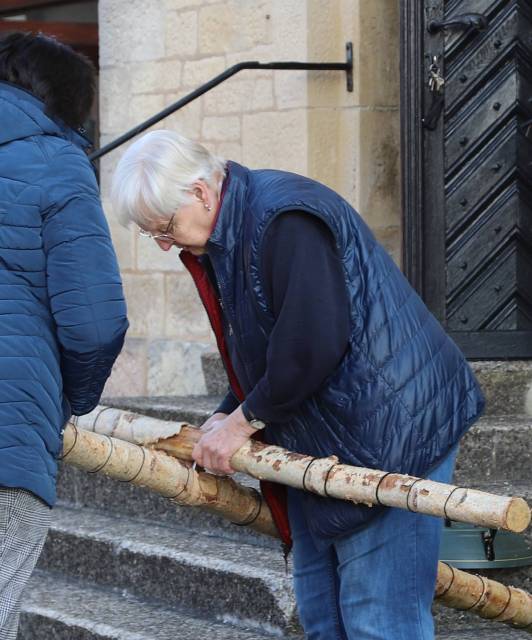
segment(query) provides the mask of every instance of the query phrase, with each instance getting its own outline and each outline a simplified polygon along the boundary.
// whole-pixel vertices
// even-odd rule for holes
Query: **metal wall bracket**
[[[242,70],[251,69],[292,70],[320,70],[343,71],[346,75],[346,88],[348,92],[353,92],[353,50],[351,42],[346,42],[346,62],[321,63],[303,62],[281,62],[263,63],[252,61],[237,63],[179,100],[109,143],[89,156],[90,160],[95,160],[115,149],[142,132],[183,107]]]

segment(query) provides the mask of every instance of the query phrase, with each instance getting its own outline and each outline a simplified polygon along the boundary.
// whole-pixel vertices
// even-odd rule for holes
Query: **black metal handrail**
[[[91,160],[95,160],[110,152],[137,135],[183,107],[240,71],[248,69],[301,70],[338,70],[346,72],[347,91],[353,92],[353,63],[352,42],[347,42],[346,47],[346,62],[341,63],[283,62],[262,63],[255,61],[250,61],[238,63],[230,67],[198,88],[117,138],[89,156]]]

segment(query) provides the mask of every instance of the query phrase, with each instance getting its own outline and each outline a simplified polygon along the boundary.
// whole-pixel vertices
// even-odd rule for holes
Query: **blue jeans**
[[[288,511],[293,540],[294,585],[299,615],[308,640],[434,640],[434,627],[431,609],[434,594],[438,556],[443,521],[439,518],[417,514],[395,508],[389,508],[365,527],[350,535],[336,539],[333,545],[323,551],[317,550],[308,531],[301,509],[297,490],[288,490]],[[426,477],[437,481],[450,483],[456,456],[456,448]]]

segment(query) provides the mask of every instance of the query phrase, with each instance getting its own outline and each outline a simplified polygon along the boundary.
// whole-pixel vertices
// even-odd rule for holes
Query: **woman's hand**
[[[239,406],[235,411],[228,416],[224,414],[215,414],[200,428],[205,432],[192,451],[192,457],[198,464],[212,472],[230,476],[235,471],[230,464],[231,457],[250,437],[256,430],[252,428],[244,417]],[[215,420],[216,415],[220,417]]]
[[[200,430],[205,432],[210,430],[215,422],[220,421],[226,418],[228,414],[223,413],[219,412],[215,413],[211,416],[200,426]]]

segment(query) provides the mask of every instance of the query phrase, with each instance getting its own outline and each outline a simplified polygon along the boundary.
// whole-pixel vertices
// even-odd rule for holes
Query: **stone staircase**
[[[290,567],[285,566],[279,543],[194,508],[178,507],[145,490],[62,465],[59,481],[59,504],[54,511],[54,522],[36,571],[27,590],[18,640],[165,640],[169,639],[256,640],[279,637],[290,639],[302,638],[291,587]],[[532,366],[525,363],[483,363],[474,365],[488,397],[489,412],[464,439],[456,468],[457,483],[498,492],[525,496],[532,504],[532,418],[524,414],[527,386],[532,379]],[[182,398],[135,398],[114,400],[112,404],[149,415],[199,424],[212,412],[225,383],[217,357],[208,355],[203,360],[210,396]],[[509,640],[532,637],[524,632],[436,606],[435,611],[439,640]],[[513,570],[489,570],[489,576],[532,591],[532,567]],[[240,476],[239,480],[253,485],[253,481]],[[532,545],[530,529],[526,535]]]

